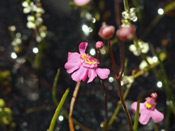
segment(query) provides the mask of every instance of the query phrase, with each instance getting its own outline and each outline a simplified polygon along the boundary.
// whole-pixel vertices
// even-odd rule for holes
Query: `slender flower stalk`
[[[125,10],[128,11],[129,11],[129,9],[128,0],[123,0]]]
[[[56,90],[57,85],[60,74],[60,70],[62,69],[58,69],[57,74],[56,74],[53,86],[52,91],[52,98],[55,105],[59,105],[58,104],[56,93],[57,93]]]
[[[125,46],[124,48],[124,43],[122,41],[120,44],[120,51],[121,49],[120,53],[121,63],[125,63],[125,55],[124,50]],[[125,66],[125,64],[121,64],[120,75],[119,73],[118,79],[122,79],[121,78],[124,72]]]
[[[101,79],[101,84],[103,88],[104,92],[105,104],[105,122],[104,120],[105,123],[103,127],[103,129],[104,131],[108,130],[108,113],[107,100],[108,99],[107,88],[105,87],[104,80]],[[101,48],[97,48],[98,47],[97,44],[99,43],[96,43],[97,55],[97,58],[99,62],[100,54],[100,50],[102,47],[103,46],[102,43],[100,44],[102,45]],[[100,68],[100,63],[99,66]]]
[[[117,77],[119,74],[118,70],[114,57],[113,52],[111,46],[110,40],[108,40],[108,47],[111,59],[113,68],[116,75]]]
[[[120,76],[121,76],[123,75],[124,69],[122,69],[123,68],[125,63],[124,63],[124,59],[126,58],[122,58],[123,60],[121,60],[121,70],[123,70],[121,73],[122,74],[119,74],[116,64],[116,62],[115,62],[111,46],[110,47],[110,42],[108,39],[108,46],[110,53],[111,58],[113,67],[115,72],[116,77],[115,77],[117,81],[118,87],[118,91],[120,98],[122,104],[127,117],[128,122],[130,130],[131,131],[133,131],[132,122],[130,115],[126,106],[124,98],[122,89],[121,84],[121,80]],[[120,56],[124,57],[124,49],[122,46],[120,49],[122,55]]]
[[[61,110],[64,103],[69,92],[69,89],[67,89],[62,97],[60,102],[56,110],[54,115],[50,124],[49,131],[53,131],[55,126],[55,124],[58,118],[58,116]]]
[[[72,115],[74,106],[76,99],[80,86],[81,82],[77,82],[73,95],[70,106],[69,117],[69,123],[70,131],[75,131],[72,119]]]

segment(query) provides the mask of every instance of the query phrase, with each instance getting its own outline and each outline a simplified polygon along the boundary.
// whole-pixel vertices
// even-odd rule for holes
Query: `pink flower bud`
[[[121,41],[128,41],[133,39],[135,31],[135,27],[133,26],[130,26],[126,27],[121,27],[117,30],[116,34]]]
[[[103,42],[101,41],[97,41],[96,44],[96,49],[98,50],[102,48],[103,46]]]
[[[91,1],[89,0],[74,0],[74,3],[79,6],[82,6],[87,4]]]
[[[98,34],[101,38],[105,40],[109,40],[113,35],[115,30],[115,27],[111,25],[107,25],[104,21],[104,23],[102,23],[102,25],[98,33]]]

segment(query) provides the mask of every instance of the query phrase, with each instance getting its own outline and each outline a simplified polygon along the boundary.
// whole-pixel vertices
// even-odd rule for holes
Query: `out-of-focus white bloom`
[[[37,13],[42,13],[43,14],[45,12],[43,8],[39,7],[37,7],[36,10]]]
[[[43,39],[44,38],[46,37],[46,32],[41,32],[40,35]]]
[[[25,7],[29,7],[29,5],[27,1],[23,1],[25,2],[22,2],[22,6]]]
[[[42,38],[39,36],[37,36],[36,39],[37,42],[41,42]]]
[[[26,7],[22,10],[24,11],[22,12],[26,14],[31,12],[31,8],[30,7]]]
[[[31,15],[30,14],[27,18],[28,21],[35,21],[35,17]]]
[[[135,44],[131,44],[129,47],[129,49],[134,55],[138,56],[142,53],[147,53],[149,50],[149,44],[145,42],[139,40],[138,42],[138,46],[137,48]]]
[[[30,29],[35,29],[36,27],[35,23],[29,21],[28,23],[27,21],[27,27]]]
[[[14,26],[9,26],[9,30],[14,32],[16,29],[16,27]]]
[[[38,18],[37,18],[35,22],[37,24],[35,25],[40,25],[43,21],[44,20],[40,17]]]
[[[123,85],[127,85],[128,88],[131,86],[134,81],[134,78],[131,76],[123,76],[122,80],[123,84]]]
[[[148,66],[147,62],[144,60],[140,63],[139,68],[142,70]],[[153,57],[147,57],[147,60],[149,63],[151,65],[155,63],[156,63],[153,59],[155,58]]]

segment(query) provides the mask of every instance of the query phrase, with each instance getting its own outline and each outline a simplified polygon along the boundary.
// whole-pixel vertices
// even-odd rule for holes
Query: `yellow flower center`
[[[96,60],[97,62],[97,60],[89,55],[84,54],[83,53],[81,57],[86,61],[84,62],[91,65],[92,64],[97,64]]]
[[[145,105],[148,109],[152,107],[152,105],[147,102],[146,101]]]

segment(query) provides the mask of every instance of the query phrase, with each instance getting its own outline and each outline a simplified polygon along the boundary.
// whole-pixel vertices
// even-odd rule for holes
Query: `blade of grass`
[[[60,103],[59,103],[57,108],[52,119],[50,124],[49,131],[53,131],[55,126],[55,124],[57,120],[59,114],[65,101],[67,96],[69,92],[69,88],[68,90],[67,88],[64,94],[61,99]]]
[[[52,98],[55,105],[58,105],[58,102],[56,94],[57,94],[56,90],[58,81],[60,75],[61,69],[58,69],[57,73],[54,80],[52,91]]]
[[[140,99],[138,97],[137,104],[137,108],[135,116],[134,124],[134,128],[133,126],[134,131],[137,131],[138,129],[138,123],[139,113],[140,103]]]

